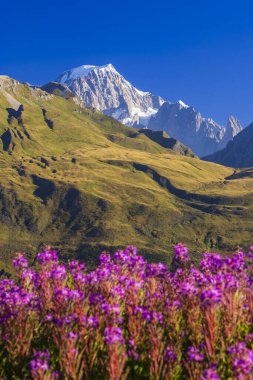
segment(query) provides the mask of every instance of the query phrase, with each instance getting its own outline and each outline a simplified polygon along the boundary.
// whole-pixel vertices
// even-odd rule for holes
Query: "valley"
[[[0,265],[2,273],[10,273],[12,257],[17,250],[26,251],[31,261],[41,246],[50,245],[58,249],[62,260],[74,257],[93,263],[101,250],[122,247],[129,243],[138,245],[142,254],[154,261],[170,262],[169,252],[174,244],[180,241],[187,243],[193,250],[196,257],[202,250],[218,250],[226,252],[237,248],[238,244],[249,245],[252,239],[253,179],[249,171],[234,175],[234,169],[203,161],[193,157],[191,151],[179,152],[162,146],[137,129],[127,127],[96,110],[79,107],[72,98],[66,99],[20,83],[7,77],[1,77],[0,106],[0,129],[2,144],[0,155],[0,241],[1,250]],[[9,113],[13,106],[9,100],[9,96],[22,106],[22,111]]]

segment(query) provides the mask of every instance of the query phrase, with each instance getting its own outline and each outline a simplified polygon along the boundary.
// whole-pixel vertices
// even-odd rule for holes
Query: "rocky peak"
[[[149,120],[148,128],[155,130],[165,130],[168,134],[191,148],[194,152],[200,156],[202,156],[208,152],[212,152],[217,150],[218,145],[222,139],[226,129],[210,118],[203,118],[200,113],[193,108],[180,101],[173,103],[165,102],[160,108],[156,115]]]
[[[226,127],[226,131],[222,140],[220,144],[219,149],[221,149],[225,148],[229,141],[233,140],[233,139],[238,133],[242,131],[243,128],[239,121],[235,116],[231,115],[228,119]]]
[[[239,121],[235,116],[231,115],[228,119],[226,128],[227,132],[230,131],[231,131],[231,135],[232,139],[234,137],[243,129],[242,126]]]
[[[108,64],[103,66],[85,65],[66,71],[55,80],[62,84],[66,84],[73,93],[80,98],[84,105],[89,107],[93,107],[103,112],[108,115],[113,117],[127,125],[140,124],[147,125],[150,117],[156,113],[164,101],[161,97],[154,95],[149,92],[144,92],[137,89],[130,83],[116,70],[112,64]]]

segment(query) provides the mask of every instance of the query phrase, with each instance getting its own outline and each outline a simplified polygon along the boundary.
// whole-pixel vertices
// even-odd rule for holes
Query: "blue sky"
[[[199,110],[203,116],[210,116],[223,124],[231,113],[237,116],[245,126],[253,121],[253,2],[249,0],[208,0],[140,1],[136,0],[120,1],[71,0],[9,1],[2,0],[1,5],[1,17],[0,28],[1,38],[0,61],[0,73],[9,75],[19,80],[37,84],[42,84],[54,78],[66,69],[84,64],[100,65],[110,63],[139,89],[150,91],[172,101],[181,99]]]

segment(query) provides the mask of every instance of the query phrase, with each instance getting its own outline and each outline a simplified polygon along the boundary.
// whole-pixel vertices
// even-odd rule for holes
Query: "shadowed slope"
[[[253,124],[250,125],[244,129],[230,141],[224,149],[217,152],[204,158],[207,161],[213,162],[232,167],[240,168],[253,167]]]

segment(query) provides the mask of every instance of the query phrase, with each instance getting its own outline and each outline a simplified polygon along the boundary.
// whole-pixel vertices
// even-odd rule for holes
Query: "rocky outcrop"
[[[186,146],[179,141],[173,138],[169,137],[169,135],[164,131],[152,131],[152,130],[145,128],[147,129],[140,129],[139,132],[144,134],[152,140],[159,144],[160,145],[168,149],[170,149],[184,156],[194,157],[197,158],[197,156],[193,153],[191,149]]]

